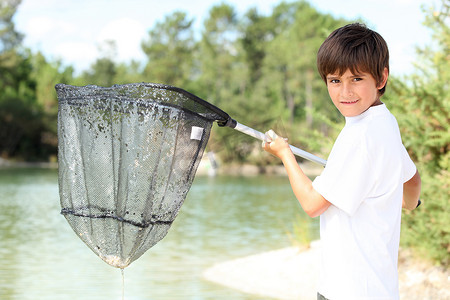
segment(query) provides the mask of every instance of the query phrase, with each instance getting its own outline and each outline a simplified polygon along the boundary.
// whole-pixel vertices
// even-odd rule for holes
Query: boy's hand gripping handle
[[[321,165],[324,166],[326,165],[326,160],[325,160],[305,151],[291,145],[289,145],[290,148],[293,153],[298,156]],[[263,141],[269,141],[266,136],[266,135],[256,130],[244,125],[237,122],[236,121],[236,126],[233,128],[241,132]],[[277,135],[276,134],[273,130],[271,130],[267,132],[268,139],[270,137],[270,141],[276,139]]]

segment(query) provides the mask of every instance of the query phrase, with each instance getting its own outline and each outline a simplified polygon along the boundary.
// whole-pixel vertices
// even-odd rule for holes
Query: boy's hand
[[[266,139],[266,141],[263,141],[262,146],[265,151],[281,159],[287,154],[289,154],[292,152],[287,142],[287,138],[283,138],[278,136],[273,130],[269,130],[269,131],[265,133]]]

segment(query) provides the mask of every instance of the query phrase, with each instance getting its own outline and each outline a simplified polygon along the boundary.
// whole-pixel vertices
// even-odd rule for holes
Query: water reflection
[[[125,299],[262,299],[247,295],[204,281],[201,277],[203,271],[214,263],[261,252],[280,248],[291,245],[286,232],[291,230],[292,223],[301,212],[285,177],[197,177],[179,214],[166,237],[125,270]],[[2,169],[0,176],[0,299],[122,299],[122,279],[119,270],[107,265],[81,242],[61,215],[60,210],[56,170],[18,169]]]

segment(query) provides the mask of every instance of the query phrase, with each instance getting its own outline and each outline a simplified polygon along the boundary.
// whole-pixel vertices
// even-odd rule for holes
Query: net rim
[[[140,83],[116,84],[109,87],[105,87],[96,85],[92,85],[78,86],[61,83],[55,84],[55,90],[59,93],[65,90],[71,90],[83,88],[83,89],[100,90],[111,90],[123,88],[133,88],[142,86],[143,87],[153,89],[160,89],[167,90],[182,94],[191,100],[203,106],[207,109],[213,112],[223,118],[214,120],[221,126],[223,126],[233,121],[234,121],[228,114],[219,108],[203,99],[183,89],[174,86],[158,83],[154,83],[142,82]],[[170,106],[176,106],[175,104]],[[179,107],[181,109],[185,108]]]

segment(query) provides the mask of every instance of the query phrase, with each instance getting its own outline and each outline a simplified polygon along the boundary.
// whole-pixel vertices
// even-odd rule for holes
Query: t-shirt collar
[[[360,121],[368,116],[372,116],[384,113],[387,111],[386,105],[383,102],[382,104],[374,106],[369,107],[369,109],[368,109],[359,115],[351,117],[345,117],[346,123],[347,124],[349,124]]]

